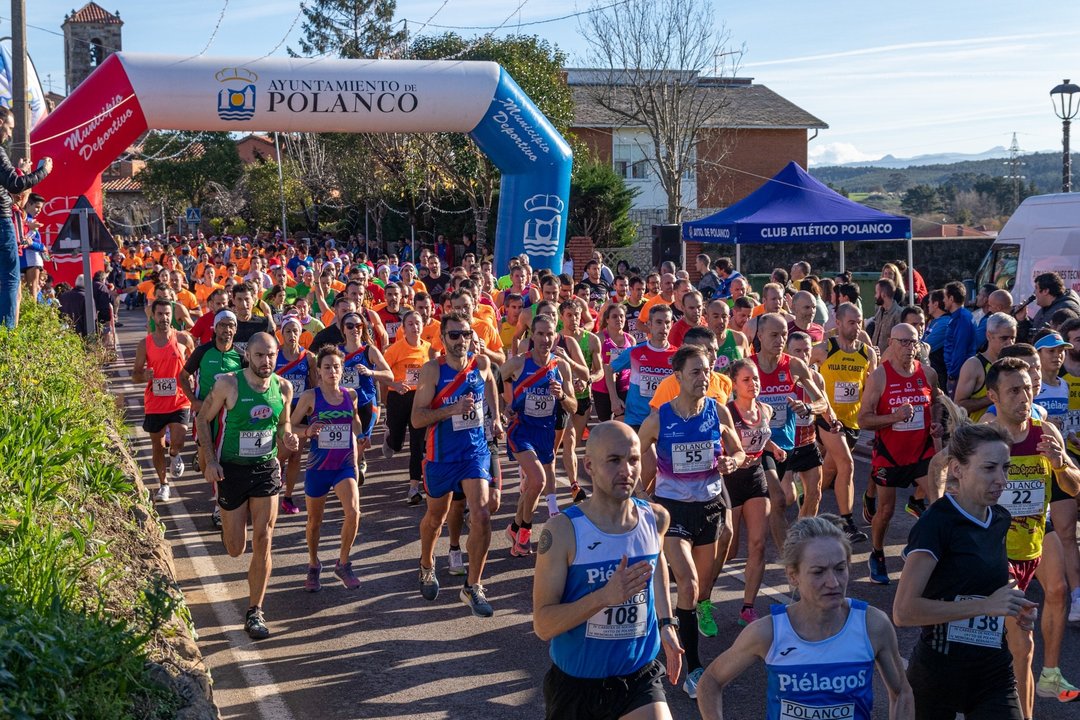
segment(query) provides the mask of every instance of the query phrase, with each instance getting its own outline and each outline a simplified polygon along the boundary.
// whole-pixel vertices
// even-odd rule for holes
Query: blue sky
[[[739,73],[770,87],[831,125],[810,144],[811,162],[874,159],[888,153],[901,157],[940,152],[980,152],[996,145],[1008,145],[1014,130],[1023,150],[1061,150],[1061,124],[1053,115],[1048,92],[1066,76],[1080,84],[1080,3],[1057,0],[1034,0],[1021,4],[984,0],[909,0],[905,3],[803,2],[768,0],[761,2],[713,2],[718,24],[726,27],[733,44],[747,47]],[[209,0],[154,3],[149,0],[103,0],[103,8],[121,12],[125,50],[196,55],[205,48],[220,18],[222,22],[206,55],[265,56],[285,37],[299,10],[298,0],[227,0]],[[505,19],[503,33],[518,32],[518,25],[589,9],[588,0],[512,0],[508,3],[483,0],[398,0],[398,18],[407,18],[412,31],[434,16],[425,32],[440,32],[433,25],[497,25]],[[60,36],[29,27],[30,50],[44,84],[50,74],[55,87],[63,92],[63,44]],[[577,19],[519,28],[554,41],[580,64],[587,52]],[[64,14],[81,6],[79,0],[33,0],[28,3],[28,23],[59,33]],[[296,45],[300,21],[274,55],[284,55],[286,45]],[[1,8],[0,33],[10,34],[9,9]]]

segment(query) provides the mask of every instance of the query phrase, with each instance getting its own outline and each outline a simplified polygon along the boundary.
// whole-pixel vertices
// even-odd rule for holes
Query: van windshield
[[[976,289],[987,283],[992,283],[1000,289],[1012,290],[1015,284],[1018,263],[1020,251],[1020,246],[1015,244],[995,244],[985,258],[976,276]]]

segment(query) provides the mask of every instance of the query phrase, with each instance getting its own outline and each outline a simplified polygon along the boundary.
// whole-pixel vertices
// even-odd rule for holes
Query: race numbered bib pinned
[[[152,394],[157,397],[172,397],[177,395],[177,382],[176,378],[167,377],[165,378],[153,378],[151,381]]]
[[[404,383],[410,387],[414,387],[418,385],[420,373],[420,368],[416,367],[408,367],[405,371]]]
[[[673,443],[671,449],[673,470],[675,474],[690,474],[710,471],[715,466],[715,450],[713,441],[695,441],[697,442]]]
[[[318,437],[319,449],[346,449],[350,448],[351,434],[351,429],[350,425],[340,424],[328,424],[320,427]]]
[[[605,608],[588,619],[586,627],[586,638],[600,640],[624,640],[642,637],[646,635],[648,623],[647,602],[647,591],[642,591],[623,604]]]
[[[359,374],[356,367],[343,369],[342,384],[343,387],[347,387],[353,389],[357,389],[359,385]]]
[[[789,395],[785,394],[776,395],[762,396],[758,399],[771,407],[773,411],[773,415],[770,421],[770,428],[775,429],[783,428],[787,424],[789,411],[789,407],[787,402]]]
[[[925,413],[922,407],[915,407],[914,415],[909,420],[897,423],[892,426],[894,430],[902,432],[915,431],[921,431],[925,429]]]
[[[953,621],[948,624],[947,638],[949,642],[954,642],[991,648],[1000,648],[1002,644],[1002,637],[1004,629],[1004,617],[982,615],[976,617]],[[985,596],[970,595],[956,596],[955,600],[983,599]]]
[[[639,382],[639,392],[642,397],[650,398],[654,396],[659,384],[668,376],[654,373],[642,373]]]
[[[291,377],[287,378],[292,386],[294,400],[298,398],[306,389],[306,378],[302,377]]]
[[[552,416],[554,413],[556,402],[554,396],[549,393],[526,393],[524,408],[526,416],[540,418],[546,418]]]
[[[860,386],[858,382],[836,382],[834,386],[834,393],[833,400],[834,404],[852,404],[860,402]]]
[[[268,430],[246,431],[239,431],[239,456],[244,457],[261,457],[269,454],[274,451],[273,439],[274,433],[273,429]]]
[[[998,500],[998,504],[1006,509],[1014,518],[1023,517],[1040,516],[1046,511],[1046,483],[1042,480],[1015,480],[1007,482],[1004,490]]]
[[[482,420],[480,408],[477,404],[472,409],[461,414],[456,414],[452,416],[452,426],[454,431],[466,431],[476,429],[482,427]]]

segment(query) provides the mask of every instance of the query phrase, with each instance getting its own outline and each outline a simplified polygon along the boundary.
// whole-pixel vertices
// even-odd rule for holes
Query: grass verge
[[[123,427],[115,403],[106,391],[98,355],[75,335],[62,327],[53,310],[25,302],[18,330],[0,329],[0,718],[170,718],[180,703],[173,693],[153,680],[148,662],[158,651],[157,635],[182,607],[168,580],[146,563],[145,533],[136,521],[138,499],[133,483],[126,477],[109,429]]]

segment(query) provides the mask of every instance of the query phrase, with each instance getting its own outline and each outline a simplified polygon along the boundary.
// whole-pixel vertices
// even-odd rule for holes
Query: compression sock
[[[559,513],[558,501],[556,494],[552,493],[547,495],[546,499],[549,515],[554,515]]]
[[[675,608],[675,615],[678,619],[680,624],[678,634],[685,652],[686,669],[687,673],[703,667],[699,657],[699,633],[697,623],[696,609]]]

